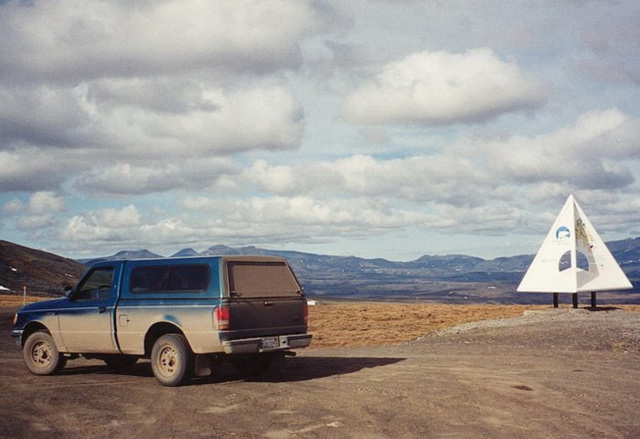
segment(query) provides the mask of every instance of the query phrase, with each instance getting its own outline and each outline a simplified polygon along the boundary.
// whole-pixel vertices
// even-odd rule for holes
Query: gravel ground
[[[194,379],[180,388],[163,388],[152,377],[148,362],[142,361],[126,372],[114,373],[97,360],[73,360],[59,375],[44,377],[31,375],[24,366],[20,354],[9,336],[11,311],[0,309],[0,419],[0,438],[159,438],[188,437],[262,439],[337,438],[362,439],[485,438],[506,439],[561,438],[636,439],[640,437],[640,314],[616,309],[530,312],[520,317],[461,325],[410,342],[389,346],[303,350],[278,370],[260,379],[243,379],[228,367],[219,369],[208,379]]]
[[[480,321],[456,326],[439,331],[417,340],[439,341],[443,342],[455,340],[456,344],[462,340],[468,342],[482,339],[483,343],[495,343],[504,346],[536,348],[540,347],[563,350],[572,349],[623,352],[640,352],[640,313],[626,311],[613,307],[592,310],[584,308],[578,309],[564,309],[537,311],[525,311],[521,317]],[[502,328],[511,328],[506,332],[497,330]]]

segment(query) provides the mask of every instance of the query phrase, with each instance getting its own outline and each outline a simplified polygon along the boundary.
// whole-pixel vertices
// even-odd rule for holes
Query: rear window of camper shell
[[[301,288],[286,262],[278,261],[230,261],[227,263],[229,288],[231,295],[238,297],[266,297],[289,296],[298,295],[302,293]]]

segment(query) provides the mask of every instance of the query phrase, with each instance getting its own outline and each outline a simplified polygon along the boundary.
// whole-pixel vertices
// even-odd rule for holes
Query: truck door
[[[59,316],[58,320],[61,338],[68,352],[83,353],[113,353],[118,351],[115,341],[113,323],[120,267],[121,266],[102,266],[94,268],[84,277],[70,296],[66,307],[59,308]]]

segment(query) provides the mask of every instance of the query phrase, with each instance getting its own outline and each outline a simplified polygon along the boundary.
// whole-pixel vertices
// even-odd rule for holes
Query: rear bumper
[[[303,348],[309,346],[312,338],[312,334],[296,334],[292,335],[284,335],[269,337],[261,337],[224,341],[222,344],[225,354],[240,354],[266,352],[275,352],[298,348]],[[264,347],[267,341],[272,342],[274,338],[277,339],[277,348],[271,343],[268,348]]]

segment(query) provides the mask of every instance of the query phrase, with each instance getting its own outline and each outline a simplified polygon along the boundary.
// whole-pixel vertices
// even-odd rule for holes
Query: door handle
[[[269,306],[271,306],[275,303],[270,301],[265,301],[263,304],[268,307]]]
[[[105,313],[106,311],[106,307],[102,306],[101,305],[98,309],[99,313]]]

